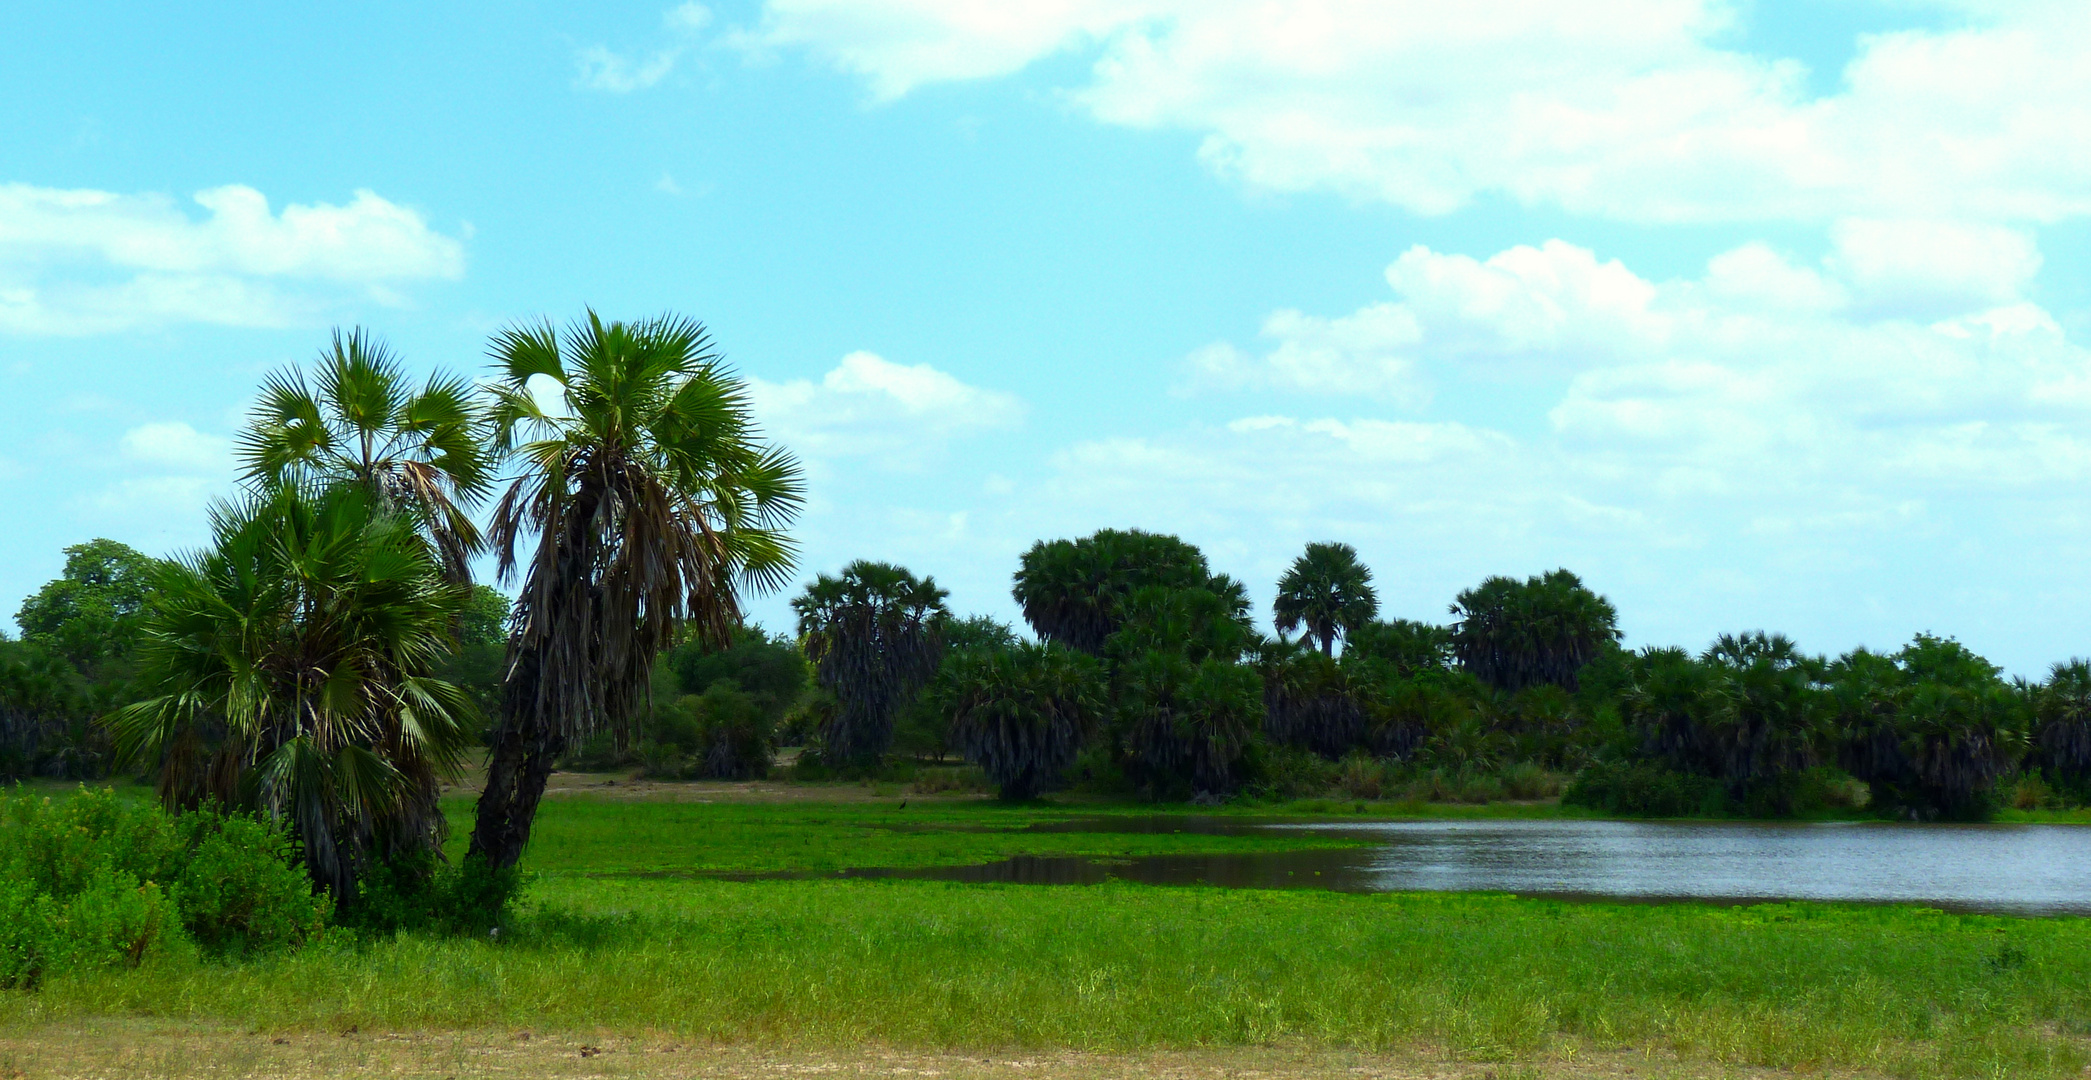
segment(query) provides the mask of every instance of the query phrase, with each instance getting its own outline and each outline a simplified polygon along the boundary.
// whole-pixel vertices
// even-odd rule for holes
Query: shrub
[[[171,888],[185,928],[202,947],[215,952],[244,953],[297,945],[319,934],[331,911],[331,900],[312,891],[308,876],[298,867],[296,845],[288,836],[253,817],[199,813],[184,814],[176,821],[190,855]]]
[[[153,805],[121,800],[111,791],[83,791],[61,801],[0,793],[0,986],[34,986],[48,971],[138,964],[152,953],[199,944],[211,952],[241,952],[296,945],[321,931],[331,910],[327,898],[314,895],[294,842],[277,828],[255,818],[200,809],[172,817]]]
[[[1253,739],[1243,755],[1242,771],[1246,793],[1263,799],[1288,801],[1325,795],[1336,785],[1337,767],[1310,750]]]
[[[1728,809],[1725,787],[1713,778],[1672,771],[1644,763],[1616,763],[1598,762],[1581,769],[1562,797],[1565,804],[1596,809],[1606,813],[1662,817],[1717,815]]]
[[[1387,763],[1362,752],[1353,752],[1337,764],[1336,787],[1349,797],[1356,799],[1376,800],[1382,798],[1387,789]]]
[[[424,853],[370,867],[360,882],[357,902],[349,917],[355,927],[378,934],[418,931],[446,934],[482,934],[504,923],[526,878],[515,866],[495,870],[484,859],[468,858],[461,864],[444,863]]]

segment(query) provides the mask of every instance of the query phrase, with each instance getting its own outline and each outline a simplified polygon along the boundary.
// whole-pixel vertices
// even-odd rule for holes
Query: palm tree
[[[1249,603],[1240,583],[1222,574],[1196,587],[1147,586],[1134,591],[1120,606],[1122,626],[1108,639],[1105,652],[1111,663],[1114,705],[1128,776],[1152,795],[1187,793],[1206,798],[1224,795],[1235,787],[1244,750],[1264,721],[1263,682],[1256,669],[1240,663],[1244,654],[1262,645],[1249,620]]]
[[[260,810],[287,822],[301,841],[311,877],[343,903],[353,902],[355,882],[373,859],[439,855],[446,824],[436,801],[439,778],[455,775],[472,730],[473,708],[466,693],[430,674],[448,651],[466,590],[446,580],[412,521],[378,507],[361,487],[283,485],[212,510],[213,549],[158,568],[141,630],[139,685],[147,696],[112,716],[120,759],[156,765],[160,796],[172,807],[211,802]]]
[[[1610,602],[1587,588],[1573,573],[1560,569],[1521,582],[1507,577],[1491,577],[1473,589],[1460,593],[1449,610],[1460,619],[1453,629],[1453,650],[1462,666],[1495,688],[1511,693],[1537,683],[1550,683],[1575,690],[1577,671],[1617,642],[1616,611]]]
[[[1106,529],[1079,540],[1040,541],[1025,553],[1015,576],[1013,594],[1039,638],[1102,656],[1105,642],[1126,620],[1125,607],[1135,592],[1146,587],[1203,588],[1214,583],[1206,559],[1196,547],[1176,537],[1135,530]]]
[[[482,417],[471,386],[455,376],[432,375],[418,390],[411,386],[399,361],[383,342],[360,329],[334,332],[331,347],[322,352],[313,384],[297,368],[268,375],[246,431],[238,438],[238,453],[247,482],[268,484],[353,482],[366,486],[383,507],[412,515],[436,549],[452,581],[470,581],[469,561],[483,543],[469,510],[488,492],[491,478]]]
[[[1006,648],[970,650],[952,655],[930,690],[931,705],[949,721],[953,739],[967,760],[983,768],[1005,801],[1034,798],[1070,766],[1104,711],[1101,669],[1096,660],[1083,653],[1053,645],[1020,643]]]
[[[2080,658],[2053,665],[2048,681],[2040,688],[2037,699],[2038,743],[2042,756],[2064,782],[2078,785],[2091,776],[2091,662]]]
[[[1326,656],[1332,656],[1334,641],[1340,635],[1346,638],[1376,617],[1378,606],[1370,570],[1359,562],[1355,548],[1345,543],[1310,543],[1279,581],[1274,604],[1275,626],[1281,636],[1302,626]]]
[[[831,764],[865,766],[877,763],[891,743],[895,719],[936,672],[944,654],[944,631],[950,615],[942,602],[948,594],[930,578],[919,579],[896,565],[859,560],[846,566],[839,576],[820,575],[792,605],[799,616],[799,630],[819,685],[836,697],[839,707],[829,716],[822,733],[823,755]]]
[[[1351,684],[1350,676],[1357,668],[1347,651],[1343,664],[1308,647],[1303,643],[1277,642],[1263,652],[1258,664],[1263,680],[1265,713],[1264,734],[1274,743],[1306,749],[1331,760],[1338,760],[1357,746],[1366,731],[1362,697]]]
[[[551,766],[571,742],[604,728],[623,739],[643,710],[656,657],[687,635],[721,648],[740,619],[742,590],[771,591],[785,583],[796,557],[785,531],[804,499],[800,468],[789,453],[760,441],[744,384],[725,367],[701,325],[672,315],[634,324],[605,323],[592,312],[562,333],[548,324],[514,327],[495,336],[492,422],[496,452],[516,457],[521,470],[497,503],[490,534],[503,578],[523,577],[508,648],[507,675],[470,851],[498,871],[520,859]]]
[[[1920,633],[1912,643],[1890,657],[1857,650],[1828,666],[1824,675],[1846,770],[1872,788],[1874,805],[1919,818],[1984,816],[1993,783],[2010,766],[2025,743],[2036,703],[2031,688],[2004,682],[1999,669],[1958,642]]]

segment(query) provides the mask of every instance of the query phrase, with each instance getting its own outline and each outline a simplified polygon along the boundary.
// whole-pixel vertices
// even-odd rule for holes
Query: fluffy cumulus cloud
[[[1916,29],[1862,37],[1835,93],[1814,97],[1799,62],[1734,49],[1740,6],[1720,0],[1481,0],[1458,5],[1416,0],[1329,0],[1281,5],[1255,0],[1077,0],[990,6],[959,0],[768,0],[761,25],[740,39],[764,47],[795,46],[866,78],[875,96],[889,100],[927,83],[1003,75],[1068,48],[1094,51],[1093,76],[1070,96],[1102,122],[1203,132],[1202,156],[1215,168],[1255,185],[1282,190],[1328,190],[1441,214],[1489,193],[1611,218],[1642,221],[1827,220],[1857,214],[2002,222],[2050,222],[2091,211],[2091,8],[2055,2],[1944,4],[1951,29]]]
[[[757,378],[749,380],[756,413],[766,432],[821,465],[844,459],[865,459],[886,467],[916,468],[956,439],[1019,426],[1025,412],[1022,402],[1009,394],[973,386],[929,365],[899,365],[867,351],[849,353],[818,381],[803,379],[774,383]]]
[[[432,229],[420,214],[365,190],[345,204],[290,205],[274,213],[261,191],[237,185],[205,190],[192,199],[203,215],[193,216],[171,197],[0,184],[0,331],[28,334],[84,334],[188,322],[241,326],[285,326],[314,322],[347,296],[397,304],[403,284],[460,278],[465,268],[462,241]]]
[[[1329,318],[1281,311],[1265,329],[1277,344],[1258,360],[1222,344],[1198,352],[1187,365],[1201,386],[1265,390],[1297,391],[1288,414],[1080,444],[1060,453],[1039,513],[1110,513],[1239,551],[1244,574],[1271,576],[1298,543],[1337,534],[1416,572],[1393,595],[1441,597],[1487,573],[1567,562],[1597,574],[1635,615],[1641,639],[1688,640],[1726,628],[1701,625],[1710,611],[1840,637],[1844,645],[1943,625],[1973,632],[1998,620],[1992,591],[1975,595],[1970,582],[2039,575],[2091,518],[2091,354],[2020,293],[2040,255],[2013,232],[1860,223],[1839,226],[1833,252],[1810,265],[1758,242],[1717,255],[1699,277],[1659,282],[1559,240],[1476,258],[1414,248],[1387,270],[1395,299]],[[1419,417],[1386,420],[1357,387],[1377,385],[1391,365],[1437,396]],[[1550,402],[1523,428],[1489,403],[1507,385],[1550,388]],[[1327,351],[1309,378],[1292,358],[1322,348],[1332,326],[1380,327],[1371,347]],[[1476,404],[1501,430],[1428,415]],[[1812,595],[1841,597],[1828,611],[1777,608]],[[2067,583],[2030,584],[2012,595],[2050,595]]]

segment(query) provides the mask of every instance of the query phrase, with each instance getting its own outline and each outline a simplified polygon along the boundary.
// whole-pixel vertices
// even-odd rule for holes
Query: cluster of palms
[[[700,325],[670,317],[637,324],[605,323],[592,315],[563,331],[547,325],[512,328],[492,340],[493,376],[480,386],[442,375],[415,387],[380,343],[360,333],[338,335],[310,380],[297,370],[270,377],[240,445],[244,490],[212,513],[213,543],[203,552],[155,565],[137,630],[135,700],[109,717],[119,757],[149,767],[169,804],[216,803],[265,811],[293,828],[315,881],[353,905],[359,881],[375,867],[424,867],[440,857],[445,825],[436,800],[485,726],[490,753],[469,856],[501,870],[520,857],[549,772],[570,743],[602,729],[621,737],[642,709],[658,655],[683,639],[722,645],[740,622],[740,594],[779,586],[790,571],[794,552],[784,533],[802,498],[797,463],[758,437],[742,384],[720,363]],[[478,698],[445,675],[490,616],[470,580],[474,560],[487,553],[520,587],[492,689]],[[475,512],[491,499],[490,528],[480,530]]]
[[[1804,778],[1835,770],[1866,785],[1877,808],[1917,817],[1980,815],[2007,778],[2035,778],[2055,791],[2082,793],[2091,783],[2091,664],[2059,665],[2045,685],[2012,682],[1958,643],[1924,635],[1892,655],[1858,650],[1834,660],[1806,655],[1782,635],[1724,635],[1700,655],[1673,648],[1621,649],[1614,606],[1564,569],[1521,580],[1495,576],[1456,596],[1449,625],[1380,619],[1371,574],[1347,544],[1310,544],[1277,584],[1274,639],[1254,631],[1241,584],[1211,570],[1201,552],[1175,537],[1109,529],[1086,538],[1038,543],[1021,558],[1013,594],[1040,642],[946,651],[942,591],[896,567],[858,563],[837,579],[821,579],[799,603],[802,634],[824,662],[816,676],[832,700],[823,731],[832,758],[875,761],[911,698],[948,729],[948,743],[983,768],[1007,796],[1026,797],[1064,782],[1080,754],[1152,797],[1219,796],[1256,781],[1276,753],[1307,753],[1331,762],[1374,758],[1385,766],[1486,772],[1520,764],[1586,777],[1580,797],[1624,810],[1661,810],[1597,790],[1622,771],[1679,777],[1728,808],[1783,815],[1805,807]]]

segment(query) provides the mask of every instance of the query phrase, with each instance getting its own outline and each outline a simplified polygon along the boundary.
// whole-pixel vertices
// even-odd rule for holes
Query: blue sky
[[[814,490],[802,530],[808,575],[861,556],[897,560],[946,584],[956,608],[1014,618],[1007,578],[1030,542],[1116,524],[1180,532],[1259,596],[1308,540],[1352,541],[1377,571],[1387,614],[1438,619],[1455,592],[1487,575],[1572,567],[1618,604],[1629,642],[1700,645],[1724,630],[1782,629],[1816,651],[1893,646],[1921,629],[1957,636],[2021,674],[2091,650],[2091,353],[2091,20],[2080,4],[1493,0],[1473,4],[1092,0],[996,5],[937,0],[724,0],[713,5],[370,5],[350,11],[23,4],[0,47],[0,345],[0,597],[22,597],[59,570],[63,545],[106,535],[159,554],[199,544],[208,499],[230,489],[229,443],[262,372],[311,357],[334,325],[369,325],[417,368],[476,369],[489,331],[513,320],[676,311],[704,320],[756,391],[766,426],[806,459]],[[782,596],[753,602],[758,618],[785,626]]]

